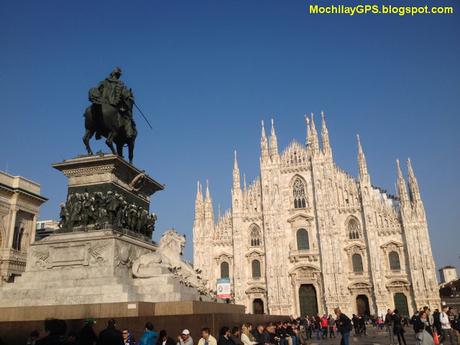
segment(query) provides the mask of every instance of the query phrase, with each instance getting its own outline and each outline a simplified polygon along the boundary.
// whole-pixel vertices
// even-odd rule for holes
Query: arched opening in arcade
[[[366,315],[369,316],[370,316],[369,300],[367,296],[365,295],[359,295],[356,297],[356,301],[357,315],[362,316]]]
[[[264,304],[262,300],[263,299],[257,298],[253,300],[253,314],[264,314]]]
[[[318,313],[318,308],[316,291],[315,287],[311,284],[302,284],[299,289],[299,295],[300,311],[301,317],[310,316],[316,316]]]

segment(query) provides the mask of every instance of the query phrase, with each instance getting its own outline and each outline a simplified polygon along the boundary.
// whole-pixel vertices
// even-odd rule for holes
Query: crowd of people
[[[366,335],[367,325],[373,325],[377,330],[386,331],[388,335],[389,345],[396,345],[396,338],[399,345],[407,345],[405,336],[406,328],[411,325],[415,333],[416,345],[455,345],[460,344],[460,321],[458,315],[450,308],[443,306],[440,312],[437,308],[432,313],[428,306],[419,311],[410,319],[401,316],[398,310],[388,310],[386,316],[375,317],[352,315],[351,319],[338,308],[334,310],[335,315],[311,316],[300,318],[254,325],[249,323],[231,327],[225,326],[221,328],[218,335],[212,336],[210,328],[202,328],[201,337],[196,344],[192,338],[189,330],[185,329],[175,338],[169,336],[166,330],[161,330],[157,332],[151,322],[146,322],[142,335],[139,339],[135,339],[133,333],[128,329],[118,328],[115,320],[109,320],[106,328],[97,335],[94,329],[95,319],[86,319],[83,326],[79,332],[67,332],[67,327],[65,321],[53,319],[46,320],[44,326],[44,332],[32,331],[26,345],[179,345],[304,345],[321,340],[340,337],[340,345],[349,345],[349,338],[354,329],[354,336],[361,336]]]

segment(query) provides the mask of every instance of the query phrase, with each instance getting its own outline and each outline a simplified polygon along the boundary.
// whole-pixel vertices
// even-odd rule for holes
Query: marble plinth
[[[145,278],[137,278],[132,273],[132,264],[143,255],[157,252],[158,245],[146,242],[134,237],[124,235],[108,230],[100,230],[89,232],[73,232],[52,235],[31,245],[28,255],[26,270],[14,283],[6,284],[0,291],[0,307],[40,306],[132,302],[154,302],[204,300],[210,300],[206,296],[202,296],[196,288],[184,285],[180,278],[171,271],[168,266],[161,263],[150,264],[149,276]]]

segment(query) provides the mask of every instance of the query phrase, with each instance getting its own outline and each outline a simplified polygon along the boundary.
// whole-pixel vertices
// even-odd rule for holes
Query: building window
[[[254,225],[251,230],[250,235],[250,246],[253,247],[258,247],[261,245],[260,232],[258,226]]]
[[[359,239],[360,237],[360,233],[359,224],[357,220],[353,218],[351,218],[348,222],[348,227],[347,225],[349,239],[354,240]]]
[[[300,250],[309,250],[309,239],[307,230],[302,228],[298,230],[296,235],[297,239],[297,249]]]
[[[222,262],[220,266],[220,273],[221,278],[229,278],[229,266],[228,262]]]
[[[299,208],[305,208],[306,206],[306,201],[305,186],[303,182],[300,178],[296,178],[293,185],[294,208],[298,209]]]
[[[253,260],[252,263],[252,278],[259,278],[261,277],[261,273],[260,262],[259,260]]]
[[[399,270],[401,269],[400,262],[399,254],[395,251],[391,251],[389,254],[389,259],[390,269],[393,270]]]
[[[363,267],[362,256],[359,254],[353,254],[352,256],[352,260],[353,272],[356,273],[362,273],[363,271]]]

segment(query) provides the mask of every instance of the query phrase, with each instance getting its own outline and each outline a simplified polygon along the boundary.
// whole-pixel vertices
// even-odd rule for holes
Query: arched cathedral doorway
[[[356,299],[357,313],[359,316],[363,316],[365,315],[369,316],[370,314],[369,304],[369,300],[367,296],[365,295],[358,295]]]
[[[299,289],[299,295],[300,309],[301,317],[307,316],[316,316],[318,313],[317,296],[315,287],[311,284],[302,284]]]
[[[394,301],[395,309],[398,309],[400,315],[408,317],[409,315],[408,304],[406,295],[403,293],[395,293],[394,296]]]
[[[253,314],[264,314],[264,305],[262,299],[258,298],[257,298],[253,300]]]

